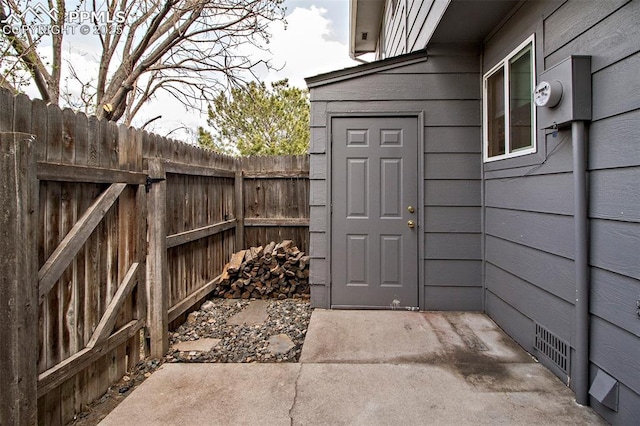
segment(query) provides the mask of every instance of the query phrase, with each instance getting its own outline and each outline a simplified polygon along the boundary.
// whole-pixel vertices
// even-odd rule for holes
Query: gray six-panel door
[[[331,286],[331,307],[393,308],[418,307],[418,121],[414,117],[352,117],[332,119],[331,258],[332,281]]]

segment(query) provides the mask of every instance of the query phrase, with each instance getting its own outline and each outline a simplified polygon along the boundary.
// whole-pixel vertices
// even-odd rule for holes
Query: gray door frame
[[[369,111],[337,112],[326,111],[326,127],[327,131],[326,138],[326,153],[327,175],[326,186],[328,206],[326,214],[327,226],[326,245],[327,249],[326,258],[327,277],[329,277],[326,288],[326,297],[329,307],[333,308],[332,293],[333,280],[332,271],[332,216],[333,194],[331,190],[332,186],[332,157],[333,153],[332,144],[332,123],[334,118],[352,118],[403,117],[416,118],[418,127],[417,131],[418,139],[417,143],[418,169],[418,198],[419,214],[417,215],[418,245],[417,261],[418,265],[418,301],[420,310],[424,310],[425,303],[424,298],[425,289],[424,284],[424,246],[425,206],[424,179],[425,174],[424,165],[425,150],[424,141],[424,111],[409,111],[403,112],[382,110],[373,112]]]

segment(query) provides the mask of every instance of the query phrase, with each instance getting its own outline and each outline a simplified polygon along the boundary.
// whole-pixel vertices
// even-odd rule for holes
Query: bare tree
[[[68,10],[63,0],[43,0],[39,3],[29,0],[0,0],[0,20],[2,28],[0,39],[0,85],[18,90],[27,79],[35,84],[43,100],[54,103],[61,103],[90,111],[114,121],[122,120],[128,125],[148,100],[162,91],[169,93],[188,107],[201,110],[223,90],[238,85],[255,76],[256,66],[269,66],[268,62],[255,58],[250,47],[264,48],[270,42],[267,27],[270,22],[284,19],[283,0],[125,0],[81,0],[73,10]],[[63,46],[72,35],[76,41],[80,35],[96,37],[95,72],[91,78],[83,80],[70,61],[64,59]],[[45,19],[53,31],[33,32],[33,22]],[[76,90],[69,90],[70,83]]]

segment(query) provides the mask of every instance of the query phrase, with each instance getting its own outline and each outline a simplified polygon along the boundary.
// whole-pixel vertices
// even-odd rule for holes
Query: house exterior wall
[[[591,404],[607,420],[616,424],[633,424],[640,416],[640,321],[636,313],[636,301],[640,296],[640,91],[640,1],[590,1],[573,0],[565,2],[527,2],[487,39],[483,47],[483,74],[529,35],[536,33],[537,74],[571,55],[591,55],[593,117],[588,126],[588,151],[591,297],[590,349],[591,377],[600,369],[620,382],[618,412],[610,410],[591,398]],[[551,135],[539,139],[539,154],[485,164],[483,168],[485,309],[488,314],[526,349],[536,355],[533,345],[535,323],[540,324],[573,346],[575,342],[575,298],[573,222],[572,146],[570,130],[561,130],[555,138]]]
[[[311,87],[311,146],[310,187],[311,197],[310,220],[311,292],[312,304],[317,307],[330,307],[330,220],[329,209],[331,196],[329,192],[330,156],[329,125],[332,116],[367,114],[396,115],[404,113],[422,117],[424,141],[423,176],[424,202],[420,226],[424,248],[420,256],[422,274],[420,278],[424,299],[420,303],[422,309],[455,310],[482,310],[481,255],[481,172],[480,147],[477,141],[480,136],[480,96],[479,51],[477,47],[463,46],[433,46],[427,59],[408,65],[380,71],[359,77]]]
[[[449,1],[445,0],[387,0],[383,14],[382,33],[381,37],[382,45],[376,54],[380,59],[417,51],[426,47],[427,42]]]
[[[568,375],[560,371],[534,349],[536,323],[568,344],[573,361],[576,336],[572,150],[571,131],[563,128],[555,136],[539,130],[536,153],[483,164],[481,154],[481,77],[530,35],[536,34],[536,75],[571,55],[591,55],[593,121],[587,123],[590,244],[590,380],[602,371],[619,382],[618,410],[610,410],[592,397],[590,403],[607,421],[617,424],[636,424],[640,414],[640,320],[636,312],[640,291],[640,83],[640,0],[561,0],[520,2],[498,26],[485,33],[479,58],[472,48],[429,43],[427,62],[374,74],[349,83],[327,84],[312,91],[313,176],[316,163],[318,203],[312,211],[312,281],[325,298],[314,298],[328,305],[329,262],[328,243],[327,128],[328,116],[339,113],[420,111],[424,118],[424,217],[421,225],[424,236],[423,309],[483,309],[509,334],[569,384],[577,369],[570,361]],[[438,24],[438,1],[398,0],[399,17],[385,11],[379,54],[382,58],[422,49]],[[483,305],[478,305],[476,294],[482,294]]]

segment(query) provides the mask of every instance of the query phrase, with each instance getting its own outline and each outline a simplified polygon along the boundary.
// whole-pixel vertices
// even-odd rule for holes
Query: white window
[[[535,85],[535,40],[533,35],[484,75],[483,80],[483,111],[484,143],[483,152],[485,161],[493,161],[532,153],[536,151],[535,106],[532,101],[532,92]]]

